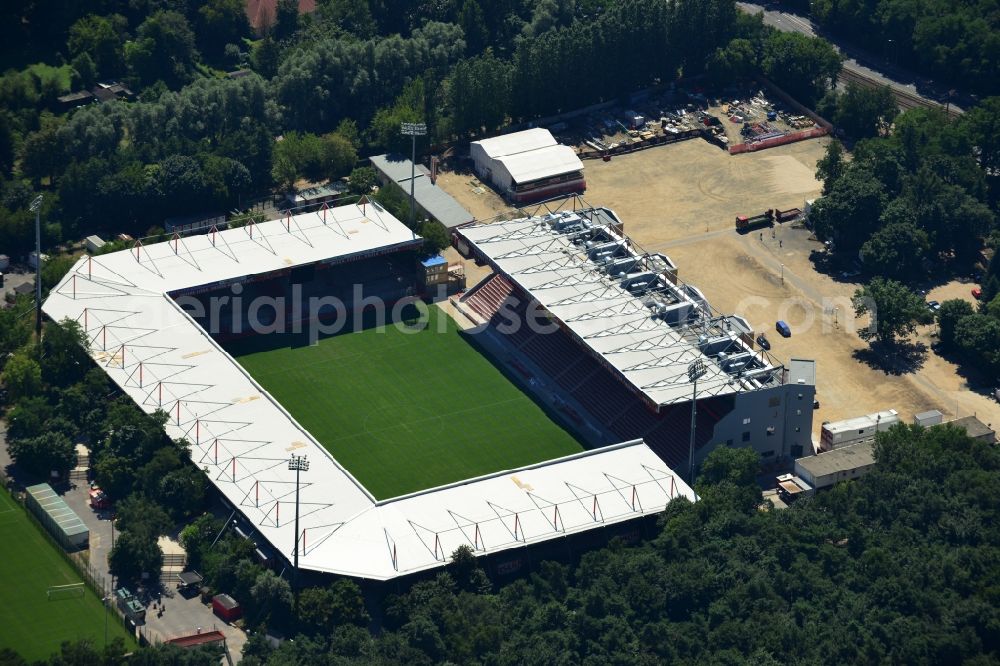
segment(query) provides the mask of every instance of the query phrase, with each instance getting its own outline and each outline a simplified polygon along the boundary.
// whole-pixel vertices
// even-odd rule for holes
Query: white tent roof
[[[522,184],[571,172],[582,171],[584,166],[572,148],[562,145],[554,145],[526,152],[498,158],[513,178],[514,182]]]
[[[497,158],[557,145],[556,141],[549,131],[543,128],[530,129],[472,142],[472,145],[478,145],[491,158]]]
[[[200,285],[222,284],[261,273],[384,249],[421,244],[404,225],[375,204],[345,206],[226,231],[190,237],[79,260],[50,294],[42,309],[54,320],[69,318],[79,322],[89,340],[90,354],[111,379],[147,413],[161,408],[168,413],[167,434],[191,442],[193,463],[208,469],[209,479],[276,549],[289,558],[294,549],[294,474],[287,469],[289,454],[308,454],[311,469],[302,476],[300,565],[304,568],[382,580],[442,565],[457,545],[466,543],[482,555],[662,510],[671,497],[694,495],[643,442],[635,442],[378,503],[349,473],[170,298],[167,293]]]

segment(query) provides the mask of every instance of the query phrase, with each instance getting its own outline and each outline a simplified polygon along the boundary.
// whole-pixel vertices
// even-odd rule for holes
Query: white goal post
[[[81,597],[85,595],[85,584],[84,582],[70,584],[49,586],[46,592],[47,598],[50,601]]]

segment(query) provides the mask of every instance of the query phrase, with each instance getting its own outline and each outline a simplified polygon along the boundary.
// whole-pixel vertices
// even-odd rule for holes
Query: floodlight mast
[[[34,198],[29,207],[31,211],[35,212],[36,222],[35,226],[36,266],[35,290],[36,294],[36,335],[39,342],[41,338],[42,318],[41,287],[41,265],[42,261],[41,256],[40,231],[40,210],[43,199],[43,195],[40,194]]]
[[[688,483],[693,489],[694,475],[694,471],[693,454],[695,445],[696,433],[697,399],[697,384],[698,378],[704,375],[706,371],[706,367],[704,361],[699,358],[689,364],[687,371],[689,381],[693,382],[692,407],[689,447],[688,478]]]
[[[299,527],[299,485],[300,473],[309,469],[309,463],[306,455],[298,455],[292,454],[288,464],[288,470],[296,472],[295,519],[294,526],[295,532],[295,536],[293,556],[293,587],[295,606],[295,611],[296,617],[298,612],[298,568],[300,538]]]
[[[411,136],[411,168],[410,191],[410,215],[409,213],[410,228],[415,232],[415,198],[414,193],[415,171],[415,141],[417,136],[425,136],[427,133],[427,128],[425,123],[415,123],[403,122],[401,125],[401,134]]]

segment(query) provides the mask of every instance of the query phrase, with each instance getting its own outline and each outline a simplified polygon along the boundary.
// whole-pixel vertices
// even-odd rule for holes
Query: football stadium
[[[49,295],[43,311],[54,320],[75,319],[87,336],[93,358],[142,409],[168,413],[167,434],[184,439],[221,494],[287,563],[298,549],[300,569],[385,581],[442,566],[458,546],[467,545],[502,572],[514,572],[531,560],[526,547],[552,546],[570,536],[633,534],[632,522],[657,514],[674,498],[695,496],[682,477],[715,446],[753,446],[764,459],[782,460],[809,452],[814,386],[812,362],[793,360],[786,368],[753,346],[753,333],[742,318],[715,313],[699,290],[681,282],[668,256],[644,252],[624,235],[621,221],[609,209],[552,210],[460,228],[453,237],[457,250],[493,272],[454,301],[462,322],[434,304],[436,295],[422,272],[422,240],[376,203],[351,204],[184,238],[81,259]],[[303,456],[299,529],[295,529],[296,475],[289,458]]]

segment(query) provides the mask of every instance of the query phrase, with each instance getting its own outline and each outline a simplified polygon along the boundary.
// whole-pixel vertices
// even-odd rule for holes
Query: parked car
[[[982,292],[981,288],[977,287],[971,290],[971,294],[976,300],[980,300],[982,296]]]
[[[940,304],[937,300],[932,300],[927,302],[927,307],[932,311],[938,311],[940,308]]]
[[[756,341],[759,346],[765,350],[770,350],[771,346],[770,342],[762,332],[761,334],[757,336]]]
[[[783,337],[787,338],[791,337],[791,330],[787,323],[782,320],[776,321],[776,329],[779,334]]]

